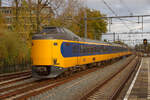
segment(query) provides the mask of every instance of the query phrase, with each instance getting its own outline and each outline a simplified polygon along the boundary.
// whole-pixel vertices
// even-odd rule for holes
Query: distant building
[[[24,13],[24,14],[18,16],[19,19],[23,19],[24,24],[25,22],[24,28],[27,29],[32,28],[30,27],[34,25],[35,28],[37,24],[36,21],[37,20],[36,13],[36,8],[33,8],[31,12],[32,13],[30,13],[28,8],[23,7],[19,7],[18,10],[19,15],[20,13]],[[11,30],[13,25],[13,21],[14,22],[16,18],[15,14],[16,8],[14,7],[1,7],[0,5],[0,14],[4,17],[6,26]],[[46,25],[50,23],[50,17],[54,16],[50,7],[45,7],[41,10],[40,17],[40,21],[42,21],[41,25]]]

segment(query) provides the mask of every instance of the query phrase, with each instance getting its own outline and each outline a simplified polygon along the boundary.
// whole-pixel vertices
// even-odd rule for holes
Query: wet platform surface
[[[129,90],[128,90],[126,98],[123,100],[150,100],[150,57],[144,57],[146,58],[142,58],[140,66],[138,71],[137,72],[135,77],[131,85],[130,86]]]

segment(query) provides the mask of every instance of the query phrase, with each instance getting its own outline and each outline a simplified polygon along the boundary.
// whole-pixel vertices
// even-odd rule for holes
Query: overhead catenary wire
[[[124,1],[125,0],[120,0],[120,2],[127,10],[130,16],[131,15],[132,17],[133,13],[130,9],[126,4]],[[136,23],[138,22],[130,21],[132,20],[123,19],[129,22],[137,24]]]
[[[134,15],[133,14],[129,7],[125,4],[123,0],[120,0],[120,2],[123,6],[124,4],[125,9],[126,8],[130,15]]]
[[[110,11],[116,16],[118,16],[116,12],[109,6],[105,0],[102,0],[103,2]],[[127,24],[120,18],[118,18],[122,23],[125,27],[126,26],[127,29],[130,30],[131,30]]]

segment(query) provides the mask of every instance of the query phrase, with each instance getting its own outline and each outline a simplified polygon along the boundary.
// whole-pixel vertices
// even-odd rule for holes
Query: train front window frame
[[[40,33],[40,34],[44,33],[49,34],[56,34],[61,33],[61,30],[59,28],[55,27],[47,27],[43,28],[43,29]]]

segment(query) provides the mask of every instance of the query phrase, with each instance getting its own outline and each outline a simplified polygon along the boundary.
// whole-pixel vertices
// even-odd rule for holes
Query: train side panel
[[[79,65],[88,64],[96,62],[103,61],[111,59],[122,56],[129,55],[130,53],[129,51],[119,52],[114,53],[104,54],[91,55],[81,56],[83,54],[80,54],[80,46],[78,47],[77,52],[78,53],[74,52],[73,54],[73,49],[76,49],[72,47],[76,44],[74,43],[80,43],[80,42],[64,41],[61,42],[62,46],[60,47],[61,49],[61,55],[62,57],[60,67],[66,68],[75,66]]]
[[[84,56],[78,57],[78,65],[88,64],[96,62],[103,61],[115,58],[122,56],[128,55],[131,53],[127,52],[122,52],[120,53],[108,54],[100,55],[96,55]],[[73,60],[75,58],[73,57],[69,58],[70,59],[66,58],[63,58],[68,60],[63,60],[66,62],[64,63],[69,63],[69,60]]]

